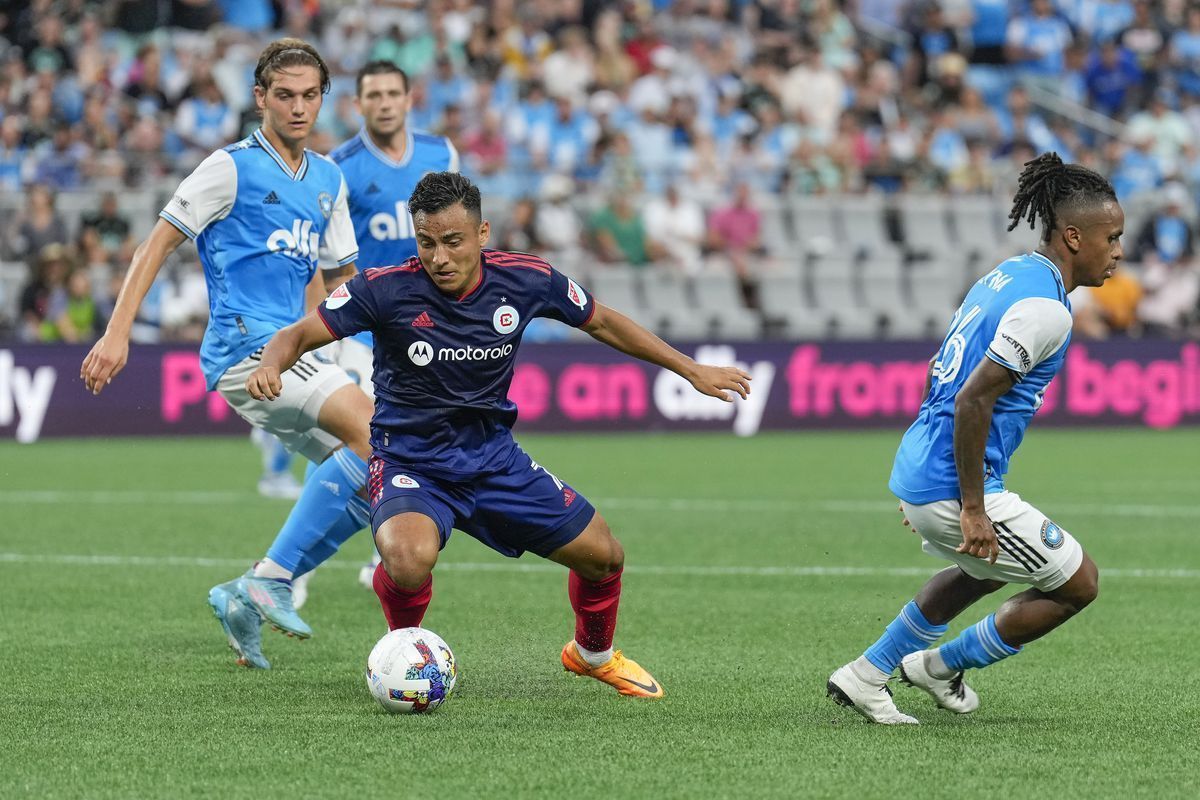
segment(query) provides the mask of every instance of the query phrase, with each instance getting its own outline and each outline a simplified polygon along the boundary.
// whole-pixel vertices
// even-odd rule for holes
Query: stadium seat
[[[639,323],[657,332],[659,330],[652,315],[648,312],[641,300],[639,295],[635,268],[627,264],[622,264],[596,268],[591,275],[590,282],[586,285],[592,292],[596,300],[624,314]]]
[[[684,276],[668,267],[652,265],[640,276],[648,315],[665,337],[675,340],[693,340],[706,338],[710,333],[711,327],[709,319],[696,313],[695,303],[689,296]]]
[[[706,317],[715,330],[716,337],[731,340],[753,340],[760,336],[762,328],[761,318],[746,307],[736,278],[728,272],[702,272],[691,279],[698,313]]]
[[[786,269],[764,275],[759,284],[759,304],[765,320],[773,327],[777,327],[782,335],[790,339],[819,339],[828,336],[831,319],[829,314],[818,311],[810,302],[804,287],[804,281],[798,269]]]
[[[951,206],[951,214],[958,249],[968,257],[977,259],[994,253],[1000,244],[1000,217],[996,203],[992,198],[983,196],[966,196],[955,198]]]
[[[828,315],[833,324],[833,333],[837,338],[850,339],[869,338],[877,334],[879,315],[860,300],[856,287],[854,262],[847,258],[824,258],[813,265],[812,287],[816,308]]]
[[[793,243],[799,245],[802,253],[820,256],[831,254],[840,247],[844,240],[841,234],[832,200],[827,196],[792,195],[788,201],[796,235]]]
[[[906,196],[899,199],[899,211],[904,234],[905,246],[911,256],[918,258],[936,258],[952,250],[954,246],[948,223],[946,200],[940,196]]]
[[[897,246],[889,233],[885,216],[886,211],[883,197],[877,194],[843,195],[837,202],[846,243],[853,255],[864,257],[874,254],[890,254],[897,251]]]

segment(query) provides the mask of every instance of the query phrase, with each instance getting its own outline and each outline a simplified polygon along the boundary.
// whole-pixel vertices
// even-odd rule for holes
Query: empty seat
[[[860,255],[896,252],[897,247],[889,232],[885,218],[885,206],[883,197],[876,194],[842,196],[838,202],[845,241],[852,255]]]
[[[952,250],[954,245],[948,221],[946,200],[940,196],[905,196],[899,200],[899,209],[906,247],[913,256],[924,258],[933,257]]]
[[[814,308],[806,294],[803,279],[798,270],[790,269],[764,275],[759,284],[759,304],[763,315],[769,324],[778,328],[785,337],[796,339],[818,339],[828,336],[832,316]]]
[[[835,207],[831,198],[826,196],[792,195],[788,201],[795,232],[795,241],[804,253],[822,255],[833,253],[839,246],[842,240],[837,219]]]
[[[957,196],[950,205],[956,243],[961,251],[969,255],[982,256],[994,252],[1000,243],[1000,222],[1001,216],[995,200],[988,196]]]
[[[642,276],[641,280],[647,312],[658,330],[667,338],[685,340],[703,339],[710,334],[711,326],[707,317],[696,312],[693,300],[689,297],[684,276],[668,268],[651,266]]]
[[[870,338],[876,334],[880,315],[861,301],[856,286],[854,262],[844,258],[829,258],[818,261],[813,268],[812,289],[816,308],[829,316],[833,325],[833,333],[836,337],[853,339]]]
[[[624,264],[597,268],[592,272],[590,282],[585,284],[591,291],[597,301],[624,314],[640,324],[657,331],[655,321],[641,300],[638,291],[638,282],[634,267]]]
[[[692,285],[698,314],[706,318],[713,327],[716,336],[723,339],[742,340],[757,338],[761,332],[761,318],[745,306],[741,289],[736,278],[728,272],[705,272],[692,277]]]

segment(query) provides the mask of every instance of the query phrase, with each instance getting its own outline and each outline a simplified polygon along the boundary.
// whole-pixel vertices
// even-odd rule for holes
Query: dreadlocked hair
[[[1117,199],[1112,185],[1098,173],[1077,164],[1065,164],[1056,152],[1047,152],[1025,163],[1019,178],[1007,230],[1012,231],[1023,221],[1028,221],[1031,228],[1036,229],[1039,219],[1042,225],[1042,240],[1046,240],[1057,224],[1059,213],[1068,209],[1077,209],[1100,202]]]

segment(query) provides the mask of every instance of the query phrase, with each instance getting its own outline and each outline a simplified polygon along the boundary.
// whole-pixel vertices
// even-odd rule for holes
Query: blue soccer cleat
[[[216,617],[221,624],[227,636],[230,647],[238,656],[237,663],[242,666],[259,669],[270,669],[270,663],[261,652],[261,632],[262,618],[253,607],[246,604],[237,597],[239,579],[215,586],[210,590],[208,600]]]
[[[240,579],[238,587],[238,598],[255,609],[274,628],[290,636],[302,639],[311,637],[313,629],[296,613],[293,603],[293,595],[290,582],[247,575]]]

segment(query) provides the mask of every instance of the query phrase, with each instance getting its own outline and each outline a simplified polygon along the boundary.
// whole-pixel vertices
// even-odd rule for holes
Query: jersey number
[[[964,314],[961,305],[951,322],[950,332],[934,364],[932,375],[938,382],[943,384],[952,381],[961,370],[963,357],[966,345],[964,331],[969,324],[979,316],[981,309],[980,305],[976,305]]]

